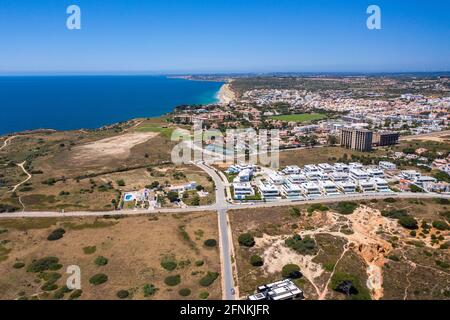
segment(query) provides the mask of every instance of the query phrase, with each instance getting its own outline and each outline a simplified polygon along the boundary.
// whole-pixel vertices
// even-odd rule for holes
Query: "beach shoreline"
[[[220,88],[220,89],[218,93],[218,97],[221,104],[227,104],[233,102],[236,98],[236,96],[232,89],[230,87],[230,82],[226,83]]]

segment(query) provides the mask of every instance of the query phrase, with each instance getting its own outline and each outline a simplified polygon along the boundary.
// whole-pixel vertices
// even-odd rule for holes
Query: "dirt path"
[[[24,166],[26,162],[25,160],[23,163],[17,164],[27,176],[27,178],[21,182],[17,184],[14,186],[12,191],[10,192],[15,192],[19,186],[25,183],[29,180],[30,180],[32,176],[30,175],[32,174],[28,173],[24,167]]]
[[[0,147],[0,150],[2,150],[8,146],[10,144],[11,140],[15,138],[16,137],[18,136],[12,136],[10,137],[9,137],[4,141],[3,146]]]
[[[328,287],[334,274],[336,270],[336,268],[339,263],[348,251],[349,249],[348,244],[344,244],[344,249],[341,255],[336,262],[333,268],[332,272],[329,277],[322,292],[319,294],[318,299],[319,300],[324,300],[326,296],[328,293]]]

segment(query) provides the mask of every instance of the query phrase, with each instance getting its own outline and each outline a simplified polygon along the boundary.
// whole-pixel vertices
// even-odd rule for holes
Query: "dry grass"
[[[156,294],[148,299],[184,299],[177,292],[182,288],[190,288],[192,292],[188,299],[198,299],[199,292],[208,291],[211,299],[221,299],[220,276],[209,288],[199,286],[199,280],[207,271],[220,272],[219,252],[217,248],[208,249],[203,246],[203,240],[210,238],[218,239],[216,214],[212,212],[197,213],[170,215],[159,215],[157,220],[150,216],[129,217],[117,220],[86,218],[55,220],[43,219],[40,224],[28,223],[27,219],[15,220],[0,220],[0,229],[9,230],[0,235],[0,239],[9,241],[5,246],[9,251],[6,260],[0,262],[0,299],[15,299],[22,290],[28,298],[36,294],[43,299],[51,298],[53,294],[40,294],[42,283],[35,283],[36,274],[26,272],[25,268],[16,270],[12,266],[17,261],[23,261],[27,266],[34,259],[50,256],[57,256],[64,267],[59,271],[63,276],[58,282],[59,287],[63,285],[67,276],[64,272],[68,265],[78,265],[81,269],[83,295],[80,299],[116,299],[116,292],[123,289],[130,291],[132,299],[146,299],[143,294],[143,285],[152,283],[159,289]],[[166,256],[173,256],[179,264],[176,270],[168,271],[161,267],[160,262]],[[65,228],[66,233],[62,239],[55,241],[46,240],[49,232],[59,226]],[[94,286],[88,283],[89,278],[96,273],[105,273],[109,279],[105,284]],[[181,283],[174,287],[167,286],[164,282],[165,277],[178,274],[181,276]],[[94,260],[99,254],[109,260],[107,265],[100,267],[94,264]],[[83,248],[95,246],[95,254],[85,254]],[[197,260],[205,261],[203,266],[194,265]],[[181,231],[180,226],[184,226],[185,233]]]

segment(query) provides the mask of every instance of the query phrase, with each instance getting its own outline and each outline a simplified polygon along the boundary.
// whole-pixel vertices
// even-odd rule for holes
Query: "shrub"
[[[89,279],[89,282],[93,285],[99,285],[104,283],[108,281],[108,276],[104,274],[100,273],[93,276]]]
[[[254,237],[249,233],[243,233],[245,234],[241,234],[238,238],[238,241],[241,246],[252,247],[255,245]]]
[[[108,263],[108,259],[102,256],[98,256],[95,260],[94,263],[98,266],[104,266]]]
[[[124,180],[122,179],[120,179],[116,181],[118,186],[122,187],[126,185]]]
[[[204,261],[202,260],[197,260],[195,263],[195,265],[199,267],[204,265]]]
[[[424,192],[423,189],[413,184],[412,184],[408,187],[410,187],[410,191],[414,193],[420,193]]]
[[[152,284],[145,284],[143,288],[144,297],[152,296],[153,295],[157,292],[158,288],[157,288]]]
[[[208,298],[209,297],[209,293],[205,291],[201,292],[200,291],[199,298],[204,300]]]
[[[413,230],[410,232],[410,236],[415,237],[416,237],[417,234],[415,230]]]
[[[18,269],[20,269],[24,267],[25,265],[25,263],[21,262],[16,262],[13,266],[13,268]]]
[[[160,265],[165,269],[169,271],[172,271],[176,269],[177,267],[177,263],[173,257],[164,257],[161,262]]]
[[[395,203],[397,200],[396,199],[391,197],[392,198],[388,198],[384,199],[384,202],[391,203]]]
[[[388,257],[390,260],[398,262],[400,260],[398,256],[394,255],[389,255]]]
[[[407,229],[409,229],[413,230],[418,229],[418,224],[416,219],[412,217],[408,216],[404,216],[406,217],[401,217],[398,221],[400,225]]]
[[[317,210],[323,212],[328,211],[329,209],[328,207],[322,204],[312,204],[307,210],[307,212],[311,214],[312,213]]]
[[[123,299],[124,299],[128,298],[129,294],[129,291],[125,290],[119,290],[116,294],[118,298]]]
[[[164,283],[169,286],[174,286],[178,285],[181,281],[181,279],[180,275],[172,275],[174,276],[169,276],[164,279]]]
[[[304,254],[308,255],[313,254],[317,252],[317,248],[315,240],[310,237],[311,236],[306,236],[303,240],[300,235],[297,234],[285,240],[285,244],[290,248],[302,254]]]
[[[74,290],[69,297],[69,300],[73,300],[77,299],[81,296],[83,291],[79,289],[75,290]]]
[[[65,230],[63,228],[60,228],[53,230],[47,238],[47,240],[52,241],[58,240],[62,238],[65,233]]]
[[[447,223],[447,222],[440,220],[436,220],[438,221],[433,221],[432,226],[437,229],[442,231],[449,230],[450,228],[450,227]]]
[[[64,286],[58,289],[54,294],[53,298],[58,300],[63,298],[65,294],[72,291],[73,290],[69,289],[65,284]]]
[[[204,245],[208,247],[215,247],[217,245],[217,241],[214,239],[208,239],[204,241]]]
[[[435,262],[437,266],[438,266],[444,269],[448,269],[450,266],[450,264],[449,264],[446,262],[438,260],[435,261]]]
[[[295,208],[291,208],[290,211],[290,215],[293,217],[299,217],[301,216],[301,212],[299,208],[293,207]]]
[[[337,206],[336,211],[341,214],[346,215],[352,214],[356,209],[358,206],[358,204],[354,202],[345,202],[345,201],[337,204]]]
[[[360,279],[352,275],[340,272],[336,272],[333,276],[331,280],[330,287],[334,290],[346,294],[349,299],[356,300],[370,300],[371,298],[369,290],[363,285],[361,285]]]
[[[59,259],[55,257],[48,257],[33,261],[27,268],[27,272],[39,273],[40,272],[46,271],[52,269],[52,271],[55,266],[59,266],[58,261],[59,263]]]
[[[446,198],[435,198],[435,200],[438,204],[443,205],[450,205],[450,200]]]
[[[207,274],[199,280],[200,285],[205,287],[209,286],[218,278],[219,274],[220,273],[212,272],[207,272]]]
[[[53,291],[57,289],[59,287],[53,282],[46,282],[41,288],[41,290],[46,291]]]
[[[86,254],[92,254],[96,252],[96,246],[88,246],[83,248],[83,252]]]
[[[300,271],[300,267],[298,265],[294,264],[288,264],[282,267],[282,276],[285,278],[297,279],[301,277],[302,275]]]
[[[250,259],[250,263],[252,266],[259,267],[263,265],[264,264],[263,260],[260,256],[256,255],[252,255]]]
[[[179,295],[185,297],[190,295],[191,294],[191,290],[187,288],[182,288],[184,289],[179,290]]]

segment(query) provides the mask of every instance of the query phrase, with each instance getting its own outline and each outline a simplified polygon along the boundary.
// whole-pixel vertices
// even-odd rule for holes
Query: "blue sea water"
[[[176,106],[184,104],[205,104],[217,102],[217,94],[223,83],[170,78],[163,76],[15,76],[7,77],[0,77],[0,134],[4,134],[34,129],[47,128],[62,130],[85,128],[97,128],[105,125],[140,117],[153,117],[165,114],[173,110]]]

